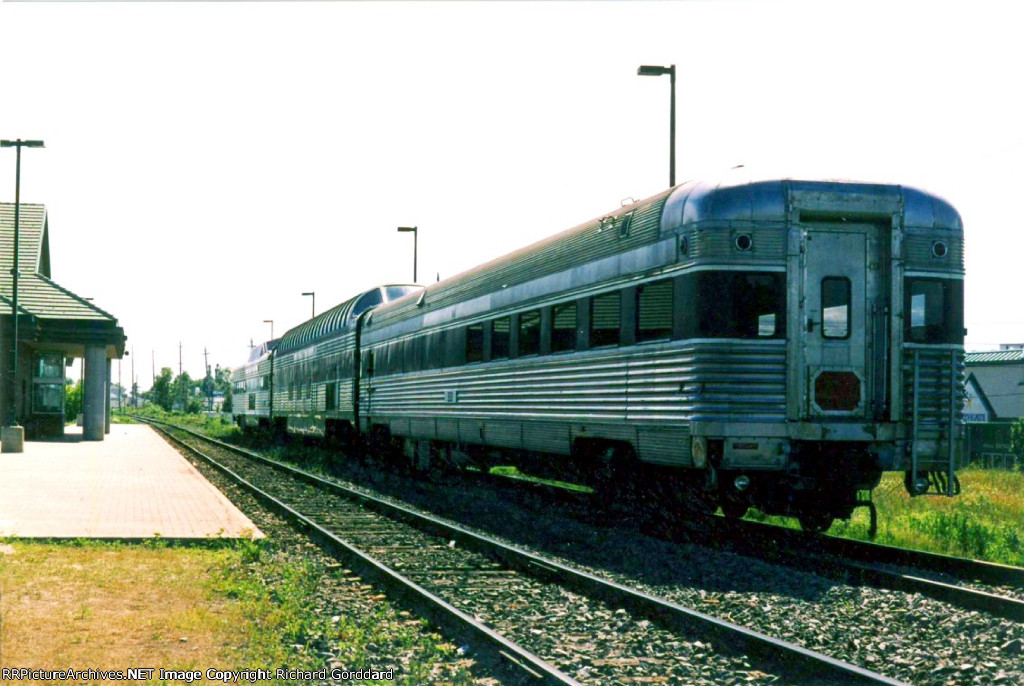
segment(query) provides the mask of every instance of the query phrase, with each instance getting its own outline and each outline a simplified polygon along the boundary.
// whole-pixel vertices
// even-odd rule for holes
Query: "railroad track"
[[[921,594],[965,609],[986,612],[995,616],[1019,622],[1024,621],[1024,568],[1015,567],[816,534],[743,520],[739,521],[712,518],[701,526],[708,526],[707,535],[719,541],[727,541],[732,548],[741,554],[773,559],[784,558],[786,564],[881,588]]]
[[[748,683],[900,683],[888,677],[708,615],[642,591],[590,574],[320,477],[207,438],[175,427],[164,433],[237,481],[343,558],[358,574],[383,586],[452,637],[467,637],[477,652],[485,649],[502,657],[516,679],[537,683],[630,683],[663,676],[677,682],[716,683],[726,680]]]
[[[803,570],[877,588],[921,594],[967,610],[975,610],[1018,622],[1024,621],[1024,568],[819,534],[745,520],[734,520],[713,516],[693,523],[684,523],[680,532],[695,542],[710,541],[719,546],[726,544],[733,551],[743,555],[786,564]],[[567,502],[597,501],[591,494],[565,490],[557,486],[500,476],[481,475],[490,481],[518,482],[521,487],[556,495]]]

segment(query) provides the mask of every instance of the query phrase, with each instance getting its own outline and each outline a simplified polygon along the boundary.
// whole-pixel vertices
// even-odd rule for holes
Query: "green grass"
[[[905,491],[902,474],[886,474],[872,496],[878,511],[878,532],[875,541],[883,544],[971,558],[1024,567],[1024,473],[970,468],[958,473],[963,491],[957,497],[933,496],[910,497]],[[860,508],[849,521],[837,521],[828,532],[832,535],[868,541],[869,520],[866,509]],[[768,517],[753,510],[747,518],[792,527],[798,526],[792,518]]]
[[[455,648],[426,630],[426,623],[396,609],[347,571],[279,548],[272,541],[264,540],[214,540],[187,547],[173,546],[162,540],[136,545],[83,541],[64,542],[0,541],[0,593],[3,631],[0,642],[3,665],[47,669],[74,664],[99,669],[121,669],[128,665],[145,665],[177,670],[206,669],[286,668],[316,671],[324,668],[394,670],[396,684],[473,683],[469,661],[460,659]],[[325,604],[323,590],[329,588],[339,606]],[[292,683],[274,679],[266,683]]]

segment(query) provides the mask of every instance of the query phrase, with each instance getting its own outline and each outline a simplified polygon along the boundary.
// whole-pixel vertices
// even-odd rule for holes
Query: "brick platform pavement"
[[[69,427],[63,441],[26,441],[24,453],[0,453],[0,535],[33,538],[149,538],[157,535],[167,538],[188,538],[262,536],[254,524],[184,458],[147,426],[114,424],[103,442],[82,441],[80,431]]]

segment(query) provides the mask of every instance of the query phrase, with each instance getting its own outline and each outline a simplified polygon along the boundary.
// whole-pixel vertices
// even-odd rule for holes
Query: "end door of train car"
[[[848,499],[859,489],[874,488],[883,470],[893,468],[898,460],[894,447],[899,437],[898,384],[893,381],[894,369],[898,374],[898,340],[893,341],[893,312],[899,289],[892,286],[901,279],[893,253],[893,237],[899,235],[900,207],[897,197],[875,198],[870,208],[859,207],[860,213],[833,204],[849,200],[793,191],[793,210],[788,253],[791,307],[788,376],[787,417],[795,430],[791,468],[816,482],[831,484],[825,493],[814,489],[821,500]],[[827,508],[827,501],[814,505]]]
[[[885,227],[869,223],[837,224],[818,222],[800,225],[802,252],[799,273],[801,294],[800,323],[794,329],[798,334],[801,383],[796,386],[805,392],[794,398],[799,404],[796,415],[800,420],[825,425],[832,419],[843,425],[851,420],[889,422],[890,393],[887,377],[890,362],[888,313],[889,309],[890,261]]]

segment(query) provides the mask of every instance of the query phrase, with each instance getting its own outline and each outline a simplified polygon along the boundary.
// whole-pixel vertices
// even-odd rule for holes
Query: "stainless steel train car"
[[[249,359],[246,364],[233,370],[231,376],[234,419],[242,429],[257,428],[269,428],[270,424],[272,395],[271,386],[272,352],[279,341],[273,340],[252,347]]]
[[[762,181],[690,182],[620,209],[452,278],[348,318],[344,333],[302,337],[289,331],[277,353],[280,382],[302,388],[291,406],[273,402],[287,413],[328,414],[329,397],[314,390],[320,382],[348,384],[347,396],[335,391],[336,419],[378,446],[395,446],[418,467],[466,459],[487,463],[498,459],[558,474],[573,468],[604,490],[628,484],[659,511],[721,507],[727,515],[740,516],[750,507],[799,518],[805,529],[822,530],[858,505],[858,492],[875,487],[884,471],[902,471],[910,494],[957,492],[955,469],[961,460],[963,356],[963,230],[958,212],[938,197],[905,186],[775,179]]]
[[[421,290],[423,286],[394,284],[370,289],[347,301],[290,330],[281,338],[274,351],[270,376],[267,382],[273,390],[271,423],[277,428],[301,436],[349,441],[354,438],[359,402],[356,383],[359,355],[357,321],[373,308]]]

